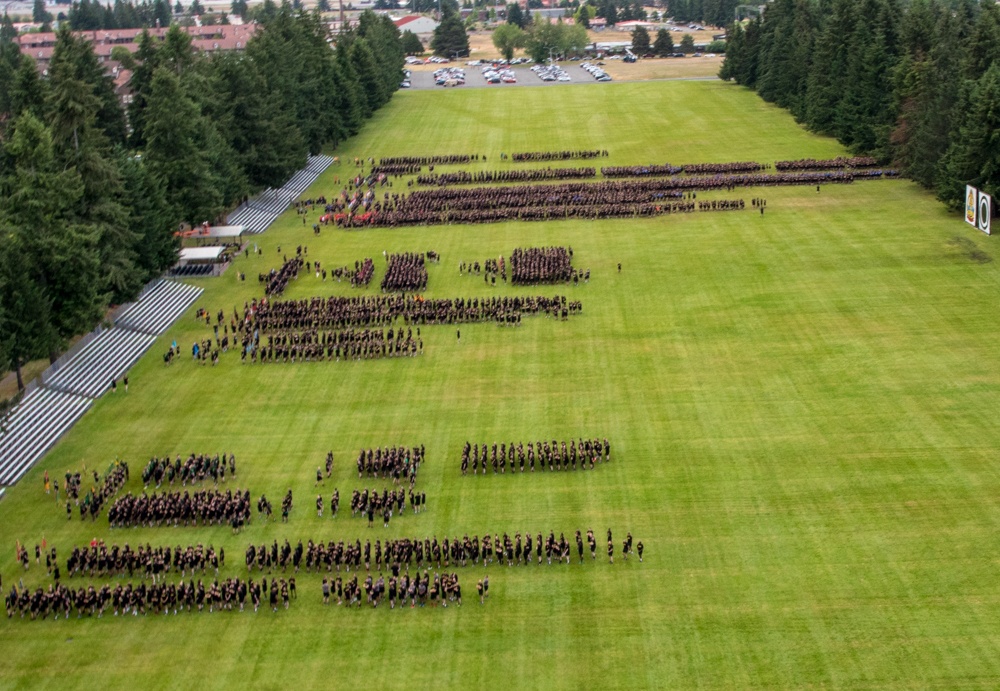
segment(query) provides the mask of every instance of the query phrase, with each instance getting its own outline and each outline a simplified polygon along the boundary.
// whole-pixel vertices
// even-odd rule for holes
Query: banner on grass
[[[972,226],[977,226],[977,218],[978,200],[979,194],[977,188],[967,184],[965,198],[965,221]]]
[[[991,234],[991,217],[992,213],[991,204],[991,196],[981,191],[978,198],[978,207],[977,218],[978,228],[987,234]]]

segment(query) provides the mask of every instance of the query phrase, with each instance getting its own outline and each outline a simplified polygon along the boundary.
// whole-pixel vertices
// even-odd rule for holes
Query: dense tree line
[[[973,184],[996,197],[1000,191],[1000,8],[995,2],[916,0],[906,4],[891,0],[774,0],[760,19],[730,27],[726,57],[720,76],[756,90],[762,98],[788,109],[796,119],[818,133],[834,136],[856,153],[870,154],[901,169],[905,174],[931,190],[952,207],[960,204],[966,184]]]
[[[61,27],[47,72],[43,78],[32,58],[20,54],[8,21],[0,29],[0,371],[17,370],[30,359],[57,355],[71,337],[94,328],[109,306],[132,299],[144,283],[174,263],[179,248],[173,233],[180,223],[219,219],[249,193],[266,186],[280,186],[314,154],[356,133],[366,118],[387,102],[401,81],[403,60],[399,32],[389,19],[365,12],[355,30],[341,37],[332,49],[321,17],[283,7],[275,11],[242,53],[201,54],[193,50],[189,35],[173,25],[162,41],[142,33],[131,84],[133,99],[125,113],[115,93],[113,81],[98,61],[89,42]]]
[[[143,28],[166,27],[170,25],[172,17],[172,10],[168,0],[144,0],[134,4],[128,0],[117,0],[112,4],[106,4],[100,0],[77,0],[71,4],[67,19],[72,30],[105,30]]]
[[[668,13],[675,21],[683,23],[690,22],[699,22],[706,25],[719,26],[726,26],[734,20],[736,8],[740,5],[748,4],[733,0],[668,0]]]

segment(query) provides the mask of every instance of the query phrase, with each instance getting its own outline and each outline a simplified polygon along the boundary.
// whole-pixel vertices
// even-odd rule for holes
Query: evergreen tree
[[[669,57],[674,51],[674,44],[670,32],[665,29],[659,29],[652,47],[654,53],[659,57]]]
[[[423,46],[419,38],[413,33],[409,31],[402,32],[401,47],[405,55],[417,55],[424,52]]]
[[[995,2],[982,2],[979,16],[974,29],[968,43],[965,79],[978,80],[991,66],[1000,62],[1000,6]]]
[[[52,21],[53,17],[45,8],[45,4],[44,0],[34,0],[32,15],[32,21],[39,24],[47,24]]]
[[[631,50],[636,54],[640,56],[644,55],[650,52],[650,36],[648,31],[642,26],[638,26],[631,32]]]
[[[13,23],[6,10],[0,23],[0,45],[10,45],[17,36],[17,31],[13,24]]]
[[[23,242],[23,231],[8,228],[0,245],[0,371],[15,371],[18,391],[23,391],[25,387],[22,371],[23,365],[34,359],[46,356],[60,342],[53,323],[51,301],[33,276],[28,253]]]
[[[0,215],[4,226],[17,234],[15,260],[23,263],[29,272],[26,290],[44,311],[47,306],[50,312],[44,324],[37,319],[32,322],[40,335],[30,352],[25,352],[22,362],[48,351],[51,360],[68,338],[91,329],[101,316],[105,302],[99,291],[100,267],[97,250],[98,235],[95,229],[76,221],[76,217],[84,192],[83,182],[75,169],[62,167],[57,163],[51,132],[41,121],[28,112],[16,119],[11,136],[5,147],[10,173],[3,181],[4,194],[0,194]]]
[[[507,5],[506,10],[507,24],[515,25],[522,29],[527,25],[520,4],[515,2]]]
[[[349,50],[350,60],[358,76],[359,83],[366,100],[363,111],[368,118],[387,98],[383,92],[383,86],[379,79],[378,71],[374,56],[365,38],[359,38],[352,43]]]
[[[147,110],[146,136],[147,140],[145,160],[150,172],[160,180],[173,216],[195,224],[215,218],[223,208],[223,195],[217,186],[210,162],[210,154],[203,146],[206,142],[205,132],[210,125],[205,122],[193,100],[182,90],[179,78],[170,69],[160,66],[154,72]]]
[[[855,0],[833,0],[831,5],[820,5],[824,10],[825,20],[817,36],[812,63],[807,78],[807,94],[804,119],[810,128],[822,134],[838,135],[838,113],[845,89],[848,65],[848,47],[845,38],[853,34],[856,21]]]
[[[965,185],[972,185],[989,194],[995,199],[1000,198],[1000,107],[1000,63],[993,63],[966,93],[957,112],[962,113],[961,123],[942,162],[942,173],[938,191],[939,198],[955,208],[961,207]]]
[[[435,29],[431,44],[431,48],[436,55],[451,58],[468,56],[470,47],[467,33],[463,22],[457,13],[449,13],[444,16],[439,26]]]

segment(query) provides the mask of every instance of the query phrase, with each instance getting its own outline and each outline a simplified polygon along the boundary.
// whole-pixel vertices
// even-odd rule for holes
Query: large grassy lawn
[[[96,536],[109,542],[225,546],[228,576],[243,575],[242,556],[248,542],[521,532],[596,530],[600,547],[610,526],[617,546],[627,530],[646,545],[646,561],[507,568],[490,565],[491,598],[480,607],[473,589],[484,568],[458,569],[467,600],[461,609],[350,610],[320,605],[319,576],[299,574],[300,598],[289,611],[0,623],[3,659],[0,688],[516,688],[979,687],[1000,686],[1000,601],[996,573],[1000,543],[1000,426],[994,420],[1000,392],[997,248],[908,181],[895,180],[836,186],[718,192],[701,198],[767,197],[766,215],[750,211],[597,222],[520,223],[348,232],[326,229],[319,239],[291,212],[258,239],[264,256],[241,259],[221,279],[205,280],[199,307],[231,311],[262,291],[255,278],[300,244],[329,268],[375,257],[374,295],[386,251],[438,251],[444,259],[431,267],[427,297],[564,293],[583,302],[583,314],[564,322],[528,316],[518,330],[479,325],[422,328],[426,354],[417,359],[246,366],[231,352],[213,369],[190,361],[190,343],[210,332],[189,312],[131,372],[131,391],[106,395],[44,460],[0,501],[0,567],[6,588],[18,576],[13,543],[47,540],[65,554]],[[345,164],[326,173],[310,193],[333,193],[335,176],[351,175],[350,157],[475,152],[489,157],[479,168],[499,168],[501,151],[607,148],[612,154],[597,165],[828,157],[845,153],[835,142],[804,133],[787,115],[736,86],[704,82],[402,93],[339,153]],[[297,505],[288,524],[256,522],[238,537],[226,529],[159,528],[111,532],[106,523],[71,522],[42,490],[42,473],[105,466],[118,455],[132,463],[131,492],[141,491],[138,470],[151,455],[224,451],[237,455],[240,485],[277,503],[292,487]],[[314,473],[331,448],[338,463],[323,495],[375,484],[358,480],[351,464],[360,447],[424,443],[429,458],[418,479],[430,509],[369,530],[362,519],[315,517]],[[459,456],[463,443],[589,436],[609,437],[615,461],[588,473],[460,477]],[[457,271],[459,263],[541,245],[571,245],[576,266],[593,272],[588,285],[535,289],[488,286]],[[349,286],[302,275],[285,297],[357,293]],[[160,355],[175,338],[186,355],[168,369]],[[33,560],[25,584],[48,581]]]

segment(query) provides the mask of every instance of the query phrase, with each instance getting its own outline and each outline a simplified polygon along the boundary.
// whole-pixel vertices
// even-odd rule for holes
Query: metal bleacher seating
[[[141,300],[133,304],[119,314],[115,322],[118,326],[155,335],[163,333],[194,301],[202,292],[201,288],[169,280],[160,280],[144,294]],[[207,268],[211,273],[211,266],[197,268]]]
[[[324,155],[309,157],[305,167],[299,171],[279,189],[269,188],[256,197],[241,205],[228,216],[227,224],[244,226],[247,234],[258,234],[263,232],[308,188],[333,161],[332,157]]]
[[[111,381],[121,376],[148,348],[155,339],[152,335],[127,329],[113,328],[103,332],[51,376],[44,381],[45,386],[70,393],[96,398],[110,388]]]
[[[46,388],[40,387],[26,394],[8,421],[6,431],[0,438],[0,484],[7,485],[15,483],[83,414],[93,404],[93,399]]]

